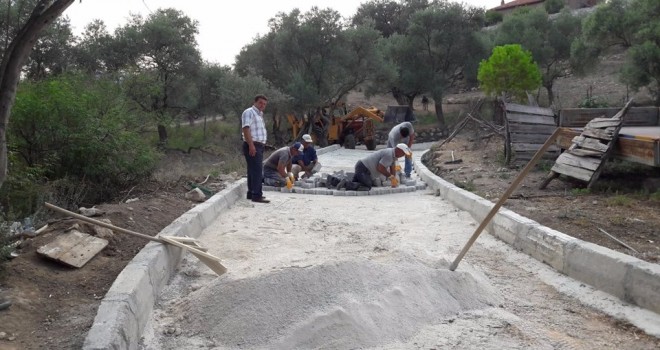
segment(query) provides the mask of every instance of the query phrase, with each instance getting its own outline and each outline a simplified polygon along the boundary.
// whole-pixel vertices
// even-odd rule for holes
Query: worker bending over
[[[263,163],[263,176],[265,184],[271,186],[282,187],[287,184],[287,179],[292,182],[293,174],[291,173],[292,163],[292,158],[303,153],[303,147],[301,143],[297,142],[290,146],[286,146],[279,149],[272,153]]]
[[[398,179],[396,175],[395,162],[400,157],[413,155],[410,149],[405,143],[398,143],[395,148],[388,148],[379,150],[372,153],[357,162],[355,166],[355,173],[352,182],[357,182],[370,189],[373,185],[373,180],[382,174],[391,181],[392,187],[398,187]]]
[[[388,140],[387,147],[392,149],[396,145],[400,143],[405,143],[410,149],[414,141],[414,130],[412,124],[409,122],[404,122],[397,125],[392,128],[388,135]],[[405,161],[404,167],[404,171],[406,178],[410,178],[412,169],[412,156],[406,156]]]

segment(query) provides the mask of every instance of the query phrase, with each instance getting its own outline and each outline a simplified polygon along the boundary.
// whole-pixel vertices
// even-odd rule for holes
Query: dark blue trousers
[[[263,160],[264,144],[254,142],[256,153],[253,157],[249,155],[249,146],[247,142],[243,142],[242,148],[247,164],[247,184],[248,188],[247,195],[247,199],[257,199],[263,197],[262,187],[263,177]]]

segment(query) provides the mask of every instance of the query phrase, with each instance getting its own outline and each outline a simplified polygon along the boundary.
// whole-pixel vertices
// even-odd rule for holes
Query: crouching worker
[[[302,144],[304,148],[303,153],[292,158],[292,169],[295,179],[302,177],[309,177],[320,170],[321,165],[318,161],[318,158],[313,143],[312,137],[308,134],[304,134],[302,137]]]
[[[373,185],[373,179],[382,174],[391,181],[392,187],[398,187],[398,179],[396,175],[395,163],[398,158],[405,156],[410,156],[412,153],[409,147],[403,143],[398,143],[395,148],[390,148],[382,149],[372,153],[364,158],[358,161],[355,166],[355,174],[353,180],[370,189]]]
[[[282,187],[286,185],[288,178],[291,182],[293,179],[293,175],[291,172],[292,162],[292,158],[303,153],[303,147],[301,143],[297,142],[290,146],[286,146],[279,149],[272,153],[263,163],[263,171],[264,183],[269,186]]]

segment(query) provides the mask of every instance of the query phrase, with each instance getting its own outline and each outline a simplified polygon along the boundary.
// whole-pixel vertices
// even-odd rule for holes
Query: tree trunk
[[[436,113],[436,115],[440,129],[441,137],[447,137],[448,135],[448,130],[445,119],[444,114],[442,107],[442,98],[438,98],[434,97],[434,102]]]
[[[53,22],[66,9],[72,4],[74,0],[40,0],[37,4],[30,17],[20,30],[7,49],[0,65],[0,188],[7,178],[7,138],[6,133],[12,106],[15,100],[16,90],[20,77],[21,70],[27,58],[31,52],[36,41],[45,26]]]
[[[544,86],[546,88],[548,95],[549,106],[552,106],[554,101],[553,83],[549,83]]]
[[[407,105],[411,107],[412,109],[412,104],[413,102],[408,95],[404,94],[401,90],[397,88],[393,88],[392,91],[392,95],[399,105]]]
[[[164,145],[166,144],[168,138],[167,131],[166,127],[164,125],[160,124],[158,124],[157,127],[159,138],[159,144]]]
[[[277,146],[286,144],[286,141],[282,135],[282,133],[280,129],[281,125],[281,121],[282,119],[278,112],[278,108],[275,108],[272,113],[272,118],[273,122],[272,131],[274,138],[274,144]]]

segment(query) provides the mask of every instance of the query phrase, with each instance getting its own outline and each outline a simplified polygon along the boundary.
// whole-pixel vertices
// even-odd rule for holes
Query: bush
[[[503,15],[499,12],[490,10],[485,12],[485,22],[486,26],[489,26],[502,22],[503,18]]]
[[[565,4],[564,0],[545,0],[544,5],[545,11],[549,14],[553,14],[558,13],[561,11]]]
[[[110,198],[116,191],[150,175],[158,158],[154,148],[138,132],[143,123],[130,107],[122,92],[114,82],[100,79],[92,80],[85,76],[65,75],[38,82],[24,82],[18,91],[8,134],[9,148],[14,154],[11,172],[16,185],[22,188],[21,181],[35,171],[40,178],[34,180],[40,184],[68,177],[73,183],[88,183],[94,188],[89,192],[95,200]]]

